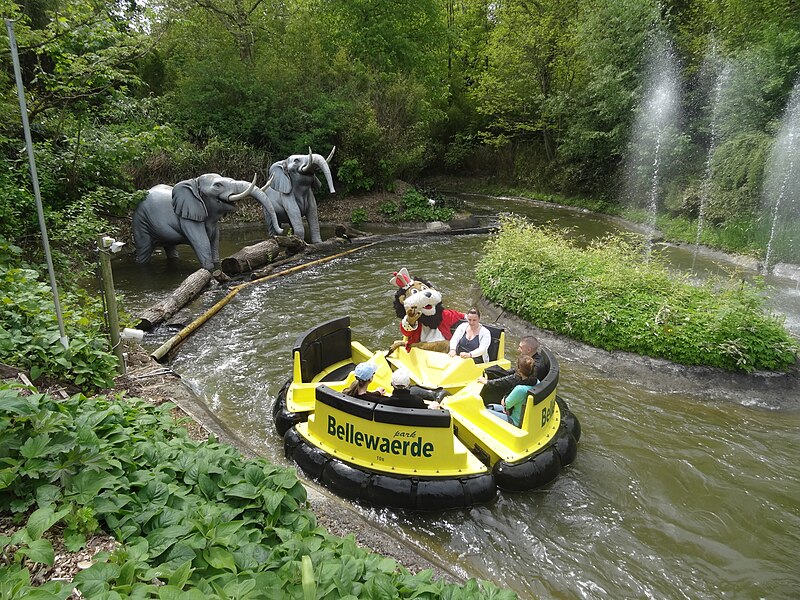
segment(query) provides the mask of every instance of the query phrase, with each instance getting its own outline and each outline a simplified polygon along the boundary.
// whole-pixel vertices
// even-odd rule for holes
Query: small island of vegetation
[[[517,217],[508,217],[502,221],[500,233],[486,244],[486,253],[476,269],[482,290],[489,299],[538,326],[607,350],[619,350],[668,359],[684,365],[703,365],[750,372],[757,370],[784,370],[796,363],[798,346],[778,317],[766,313],[760,288],[741,279],[715,280],[699,284],[670,272],[656,254],[646,257],[643,240],[633,235],[612,236],[593,242],[585,250],[568,239],[563,231],[545,227],[536,227]]]

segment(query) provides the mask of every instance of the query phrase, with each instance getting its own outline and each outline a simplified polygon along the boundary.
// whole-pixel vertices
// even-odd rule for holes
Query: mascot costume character
[[[464,318],[464,313],[442,307],[442,296],[429,282],[410,276],[406,268],[401,268],[389,281],[398,287],[394,299],[394,305],[398,318],[401,318],[400,330],[407,340],[393,342],[391,351],[404,345],[408,351],[412,346],[428,350],[447,352],[452,334],[451,329],[455,323]]]

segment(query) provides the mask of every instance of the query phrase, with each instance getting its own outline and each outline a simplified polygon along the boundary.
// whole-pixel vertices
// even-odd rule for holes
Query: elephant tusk
[[[274,172],[269,178],[265,184],[265,185],[260,188],[265,193],[270,186],[275,176]]]
[[[240,200],[249,196],[251,192],[256,186],[257,174],[254,174],[253,180],[245,191],[239,194],[230,195],[227,202],[236,202]]]
[[[309,153],[308,157],[306,161],[299,170],[304,174],[313,174],[313,155],[310,145],[309,148]]]
[[[326,163],[330,163],[334,155],[336,148],[336,146],[334,145],[329,155],[325,160]]]

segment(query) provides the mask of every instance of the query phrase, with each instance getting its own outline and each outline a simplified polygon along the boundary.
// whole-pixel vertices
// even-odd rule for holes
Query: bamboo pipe
[[[180,331],[152,353],[151,357],[160,362],[173,350],[238,294],[243,289],[251,285],[284,276],[346,255],[380,243],[376,241],[365,245],[350,249],[332,256],[325,257],[287,269],[278,273],[272,274],[232,287],[228,294],[187,326]]]

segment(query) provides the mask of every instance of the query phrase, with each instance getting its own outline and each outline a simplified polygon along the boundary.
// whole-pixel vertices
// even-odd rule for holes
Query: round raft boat
[[[320,481],[339,495],[373,505],[428,510],[463,507],[492,501],[499,489],[517,491],[533,490],[552,481],[576,456],[581,425],[557,393],[559,369],[556,359],[547,349],[540,350],[548,370],[528,395],[520,428],[493,416],[484,406],[480,393],[483,386],[475,381],[489,365],[511,366],[503,356],[505,340],[503,328],[487,326],[492,335],[489,363],[476,365],[471,359],[452,358],[445,354],[412,348],[410,352],[400,348],[387,356],[382,352],[373,353],[352,339],[349,316],[319,324],[299,337],[293,350],[293,376],[280,391],[273,410],[277,431],[284,436],[285,451],[309,477]],[[441,410],[401,408],[362,400],[341,393],[352,380],[354,365],[369,360],[379,366],[369,389],[380,387],[390,390],[392,370],[404,366],[417,386],[439,391],[442,397]]]

